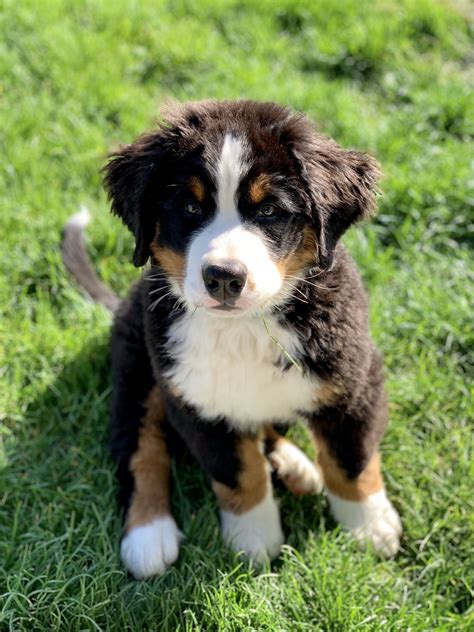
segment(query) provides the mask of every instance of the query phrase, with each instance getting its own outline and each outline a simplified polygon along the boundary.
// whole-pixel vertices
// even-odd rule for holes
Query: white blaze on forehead
[[[208,162],[208,166],[215,179],[216,191],[216,210],[213,219],[193,236],[189,246],[184,287],[184,294],[189,304],[212,306],[216,301],[210,298],[204,285],[202,277],[202,268],[207,265],[224,265],[231,260],[243,264],[248,272],[248,281],[239,300],[239,307],[247,309],[257,309],[281,289],[282,280],[278,270],[272,260],[269,245],[261,232],[255,227],[243,223],[238,211],[237,194],[240,182],[247,173],[249,168],[250,148],[245,136],[237,136],[229,132],[225,134],[218,159],[213,163]]]
[[[217,214],[223,218],[230,219],[237,219],[237,192],[240,181],[246,170],[245,155],[245,147],[243,139],[227,133],[224,138],[223,144],[216,171],[217,184]]]

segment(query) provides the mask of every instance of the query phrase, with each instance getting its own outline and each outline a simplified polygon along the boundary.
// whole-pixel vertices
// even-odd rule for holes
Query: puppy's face
[[[181,298],[190,309],[201,308],[216,316],[238,316],[277,306],[289,299],[304,271],[312,266],[328,267],[338,238],[349,224],[370,208],[376,174],[375,164],[368,158],[354,152],[345,152],[332,142],[317,135],[306,119],[276,105],[242,102],[205,102],[181,107],[168,118],[168,123],[154,134],[143,137],[118,154],[109,164],[106,182],[113,201],[113,208],[136,235],[135,264],[142,265],[151,253],[152,260],[168,277],[172,292]]]
[[[285,157],[259,151],[252,145],[250,133],[226,131],[215,136],[203,153],[190,164],[182,163],[179,171],[164,188],[159,200],[161,211],[156,235],[152,247],[153,255],[157,262],[175,282],[174,287],[191,307],[202,307],[218,315],[239,315],[281,302],[291,291],[295,275],[315,258],[315,246],[309,217],[305,213],[304,199],[298,193],[298,183],[290,162]]]

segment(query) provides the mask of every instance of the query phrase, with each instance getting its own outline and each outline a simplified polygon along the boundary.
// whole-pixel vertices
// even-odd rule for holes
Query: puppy
[[[105,168],[105,183],[114,211],[135,237],[134,265],[151,264],[116,312],[111,342],[113,381],[111,422],[112,454],[117,461],[123,501],[128,510],[120,554],[126,567],[137,579],[161,574],[177,559],[181,535],[170,509],[170,439],[183,441],[209,477],[220,509],[222,536],[229,546],[258,562],[278,556],[283,540],[279,511],[272,490],[270,466],[294,493],[317,493],[325,486],[333,516],[362,543],[369,543],[382,556],[393,556],[399,548],[400,519],[387,497],[382,479],[378,449],[387,421],[387,403],[383,385],[382,362],[368,332],[367,303],[360,277],[340,238],[350,225],[374,212],[378,168],[371,156],[346,150],[317,133],[307,118],[279,105],[249,101],[208,101],[170,106],[158,128],[115,153]],[[98,281],[85,258],[81,232],[86,219],[83,213],[68,224],[63,251],[66,265],[95,298],[115,310],[117,299]],[[293,423],[302,419],[309,425],[317,447],[317,465],[275,431],[274,425]]]

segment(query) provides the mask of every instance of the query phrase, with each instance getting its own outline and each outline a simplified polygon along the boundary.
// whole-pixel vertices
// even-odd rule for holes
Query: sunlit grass
[[[474,112],[470,96],[468,3],[427,0],[380,1],[232,0],[115,2],[6,0],[0,8],[0,185],[1,189],[0,366],[0,629],[21,630],[455,630],[472,630],[473,553],[472,446],[473,395],[472,258],[472,191],[469,187]],[[280,492],[287,547],[279,560],[259,574],[224,548],[220,541],[215,503],[203,475],[189,462],[174,464],[174,513],[186,536],[178,562],[165,577],[139,584],[126,576],[117,557],[121,526],[115,503],[114,473],[107,452],[107,413],[110,384],[107,349],[110,316],[83,298],[63,270],[58,246],[64,219],[85,202],[94,214],[87,245],[101,277],[123,295],[138,273],[131,265],[132,239],[108,212],[99,172],[110,149],[154,125],[160,103],[169,96],[181,99],[246,97],[275,100],[305,111],[341,144],[373,152],[385,172],[379,218],[347,235],[346,242],[357,261],[371,295],[372,331],[386,358],[392,422],[383,444],[386,484],[405,525],[402,550],[396,560],[379,562],[369,553],[361,553],[331,519],[324,497],[297,499]],[[309,451],[309,440],[301,428],[292,433]]]

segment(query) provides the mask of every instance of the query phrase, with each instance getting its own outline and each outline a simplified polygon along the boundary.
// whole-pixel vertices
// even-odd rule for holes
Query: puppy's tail
[[[90,220],[90,214],[87,208],[83,206],[79,212],[71,216],[64,228],[63,239],[61,247],[63,261],[66,268],[80,287],[85,290],[94,301],[101,304],[112,312],[116,311],[120,303],[120,298],[100,280],[91,265],[84,239],[84,230]]]

